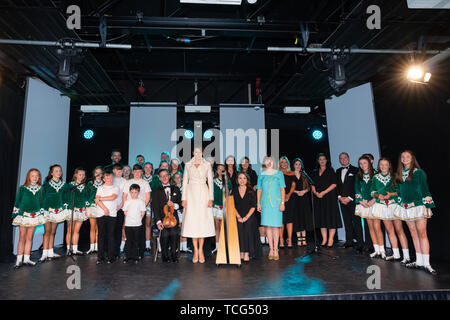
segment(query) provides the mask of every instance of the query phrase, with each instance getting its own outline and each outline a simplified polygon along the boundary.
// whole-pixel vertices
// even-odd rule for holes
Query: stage
[[[264,258],[252,261],[239,267],[228,265],[216,266],[214,256],[207,259],[205,264],[192,264],[190,254],[182,254],[179,263],[163,263],[159,257],[156,264],[148,255],[137,266],[133,263],[123,264],[121,260],[111,264],[96,265],[96,255],[80,256],[75,257],[81,272],[81,289],[67,289],[67,279],[72,275],[66,272],[67,268],[75,262],[69,257],[64,257],[55,261],[38,264],[34,267],[24,266],[17,270],[13,269],[14,264],[0,264],[0,299],[55,299],[59,300],[82,299],[105,300],[111,299],[126,300],[164,300],[249,299],[354,299],[358,300],[387,299],[450,299],[450,263],[431,261],[438,273],[437,277],[420,270],[411,270],[402,266],[397,262],[389,262],[378,259],[372,259],[366,255],[358,255],[351,249],[336,248],[323,250],[326,254],[338,255],[337,259],[332,259],[327,256],[316,255],[299,260],[299,256],[305,252],[305,248],[280,249],[280,261],[271,261],[267,259],[268,247],[264,245]],[[379,266],[381,279],[380,289],[369,290],[367,286],[367,279],[372,275],[367,273],[367,268],[371,265]],[[33,252],[32,258],[35,262],[41,253]]]

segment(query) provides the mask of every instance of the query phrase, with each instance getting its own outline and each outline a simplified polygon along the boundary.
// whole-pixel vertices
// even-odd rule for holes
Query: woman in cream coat
[[[183,237],[192,238],[194,248],[193,263],[205,263],[205,258],[203,250],[204,238],[207,237],[215,236],[215,229],[212,209],[213,199],[213,186],[212,169],[210,163],[203,159],[202,154],[202,148],[194,148],[194,157],[190,161],[186,163],[183,180],[182,203],[184,210],[181,235]]]

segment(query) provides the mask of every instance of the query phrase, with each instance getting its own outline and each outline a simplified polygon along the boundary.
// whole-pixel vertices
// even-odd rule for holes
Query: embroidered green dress
[[[367,202],[373,199],[371,192],[371,185],[372,181],[369,173],[363,173],[363,180],[360,180],[358,176],[356,177],[355,182],[355,202],[356,206],[355,210],[355,214],[363,218],[370,219],[374,218],[372,215],[373,206],[368,208],[362,206],[360,203],[365,200]]]
[[[223,183],[222,179],[216,178],[213,180],[214,186],[214,191],[213,189],[214,194],[213,205],[213,212],[214,218],[218,219],[222,219],[223,217]],[[230,191],[232,187],[232,186],[231,182],[232,181],[228,180],[228,187]]]
[[[71,182],[68,184],[70,189],[66,194],[65,201],[64,205],[67,206],[69,214],[68,216],[68,220],[71,220],[72,210],[73,209],[73,217],[74,221],[82,222],[88,219],[86,211],[86,207],[89,205],[88,198],[88,193],[87,189],[84,184],[76,186],[76,182]],[[72,204],[73,202],[73,206],[72,208]]]
[[[30,227],[34,227],[40,225],[45,224],[46,220],[42,206],[42,187],[39,185],[32,185],[26,186],[22,185],[19,188],[14,205],[12,216],[13,220],[12,224],[16,226]]]
[[[49,222],[58,223],[62,222],[68,219],[68,212],[64,206],[64,198],[68,191],[68,184],[61,180],[56,181],[53,179],[48,180],[50,181],[45,181],[42,187],[43,189],[43,207],[46,218]]]
[[[157,187],[161,185],[159,178],[157,175],[152,175],[148,176],[142,175],[142,179],[149,183],[151,191],[152,190],[156,190]],[[151,216],[152,212],[151,205],[151,201],[146,208],[146,216]]]
[[[89,181],[86,188],[87,188],[87,202],[86,209],[87,217],[90,218],[97,218],[97,206],[95,202],[96,195],[97,191],[98,188],[104,184],[102,180],[98,181],[96,180],[94,181]]]
[[[396,219],[394,215],[398,209],[397,199],[397,195],[392,195],[387,199],[381,200],[376,197],[376,202],[373,207],[372,215],[375,219],[388,220],[394,220]],[[396,187],[389,173],[385,175],[378,173],[373,176],[371,187],[371,195],[373,198],[375,194],[383,195],[384,197],[388,193],[397,193]]]
[[[430,210],[436,206],[432,198],[427,185],[425,172],[421,169],[414,169],[410,182],[406,180],[409,174],[409,170],[403,169],[402,178],[403,182],[398,185],[398,196],[399,210],[396,212],[395,217],[401,220],[416,220],[428,218],[432,217],[432,210]]]

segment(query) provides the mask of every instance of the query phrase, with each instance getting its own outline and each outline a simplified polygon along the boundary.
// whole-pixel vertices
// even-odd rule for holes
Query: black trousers
[[[357,245],[362,248],[364,244],[363,239],[363,235],[361,217],[355,215],[355,205],[353,201],[346,205],[340,203],[344,224],[346,235],[346,243],[353,243],[353,239],[357,239]]]
[[[122,230],[124,222],[124,213],[122,209],[120,209],[117,213],[116,224],[114,234],[114,246],[115,254],[116,256],[120,256],[120,247],[122,239]]]
[[[125,228],[126,238],[126,258],[129,259],[137,260],[139,255],[139,246],[140,232],[141,226],[131,227],[126,226]]]
[[[139,228],[139,241],[138,245],[139,251],[139,256],[143,258],[145,254],[145,247],[146,249],[145,240],[145,225],[146,215],[143,216],[141,223],[142,221],[142,225]]]
[[[98,258],[99,260],[107,258],[110,259],[114,259],[116,255],[115,253],[114,240],[114,234],[116,223],[116,217],[104,216],[97,219],[98,233]]]
[[[176,258],[177,254],[176,249],[177,251],[178,243],[178,225],[172,228],[164,228],[161,232],[161,236],[160,241],[162,257],[165,258],[169,258],[169,257],[173,259]]]

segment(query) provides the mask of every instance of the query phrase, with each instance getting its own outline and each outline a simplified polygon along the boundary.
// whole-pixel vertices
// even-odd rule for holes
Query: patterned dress
[[[421,169],[414,169],[410,182],[406,180],[409,174],[409,170],[403,170],[402,178],[403,182],[398,185],[398,196],[399,210],[396,212],[395,217],[401,220],[418,220],[432,217],[432,211],[430,210],[436,206],[432,198],[427,185],[425,172]]]
[[[23,185],[19,187],[19,188],[14,205],[13,212],[12,216],[13,220],[12,224],[16,226],[33,227],[44,224],[46,220],[42,206],[42,187],[39,185],[31,185],[27,186]]]
[[[48,181],[44,182],[43,187],[43,196],[42,194],[43,202],[43,207],[46,218],[49,222],[58,223],[62,222],[68,219],[69,212],[64,205],[64,198],[69,190],[69,185],[62,180],[56,181],[53,178]]]
[[[87,187],[87,206],[86,210],[88,219],[89,218],[97,218],[97,206],[95,202],[95,200],[98,188],[104,184],[101,180],[99,181],[95,180],[94,182],[90,181],[88,182]]]
[[[373,206],[368,208],[364,207],[359,203],[365,200],[367,202],[373,199],[371,192],[372,181],[370,177],[369,173],[363,173],[363,180],[360,180],[358,176],[356,177],[355,182],[355,202],[356,206],[355,210],[355,214],[363,218],[370,219],[374,218],[372,215]]]
[[[396,219],[394,215],[398,210],[397,197],[396,195],[392,195],[387,199],[381,200],[377,198],[372,210],[372,214],[373,218],[377,219],[386,220],[394,220]],[[378,173],[373,176],[371,187],[371,196],[374,197],[375,193],[385,196],[387,192],[392,193],[396,193],[396,187],[393,182],[393,180],[389,173],[385,175]]]
[[[78,184],[75,182],[71,182],[68,184],[71,190],[66,193],[65,201],[64,205],[68,208],[69,215],[68,216],[68,220],[71,220],[72,214],[72,208],[73,210],[73,221],[83,222],[88,219],[86,211],[86,207],[89,205],[88,198],[88,193],[87,189],[84,184],[76,186]]]

